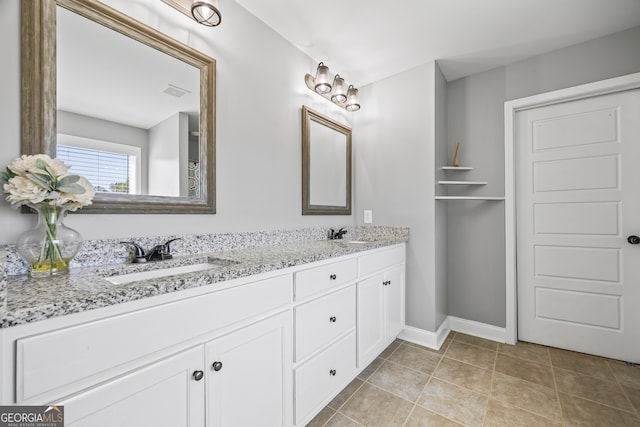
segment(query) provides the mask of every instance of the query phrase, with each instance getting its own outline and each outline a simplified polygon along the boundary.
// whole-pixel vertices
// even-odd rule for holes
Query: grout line
[[[484,412],[482,423],[483,427],[486,423],[486,420],[489,407],[489,402],[491,399],[493,395],[493,384],[494,386],[496,367],[498,354],[498,348],[495,355],[493,363],[493,367],[491,371],[491,379],[489,387],[489,391]]]
[[[566,425],[566,422],[564,414],[564,410],[561,403],[559,394],[560,394],[557,384],[556,376],[555,375],[553,362],[551,358],[550,348],[547,348],[547,354],[551,363],[551,371],[553,383],[553,388],[555,393],[556,399],[560,413],[560,419],[563,426]]]
[[[627,400],[637,417],[640,418],[640,408],[636,408],[625,389],[620,382],[619,378],[618,377],[615,373],[608,361],[606,361],[607,366],[612,374],[615,381],[618,385],[622,391]],[[628,367],[629,369],[633,369],[632,367]]]

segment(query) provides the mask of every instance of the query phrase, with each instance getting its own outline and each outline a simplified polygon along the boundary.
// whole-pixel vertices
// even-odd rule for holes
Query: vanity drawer
[[[295,424],[300,425],[310,413],[338,393],[354,375],[356,370],[356,339],[355,330],[320,354],[296,369],[295,374],[296,381],[295,394]]]
[[[357,273],[357,262],[355,258],[352,258],[331,263],[301,271],[295,273],[295,298],[297,302],[308,297],[336,286],[347,283],[356,279]]]
[[[17,340],[16,351],[16,403],[39,404],[68,395],[132,369],[153,359],[156,353],[220,329],[291,304],[291,275],[284,275],[162,305]]]
[[[358,257],[358,269],[360,277],[366,276],[373,273],[381,271],[405,262],[405,245],[403,244],[369,254]]]
[[[356,321],[356,289],[355,284],[344,289],[299,306],[295,308],[295,359],[298,363],[310,354],[351,329],[355,329]]]

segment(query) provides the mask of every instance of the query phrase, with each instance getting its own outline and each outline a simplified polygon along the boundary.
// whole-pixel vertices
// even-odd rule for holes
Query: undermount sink
[[[105,277],[105,280],[113,284],[125,284],[138,281],[189,273],[214,269],[225,267],[230,265],[237,264],[237,261],[218,258],[210,258],[208,262],[153,270],[124,274]]]
[[[338,242],[350,244],[365,244],[369,243],[368,241],[356,240],[337,239],[331,241],[336,242]]]

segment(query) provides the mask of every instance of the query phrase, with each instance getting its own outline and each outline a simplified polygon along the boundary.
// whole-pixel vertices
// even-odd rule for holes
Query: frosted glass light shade
[[[331,101],[335,103],[344,103],[347,99],[345,88],[345,83],[344,79],[338,74],[334,78]]]
[[[315,91],[322,94],[331,92],[332,87],[330,81],[329,68],[320,62],[317,69],[315,80]]]
[[[347,99],[345,109],[350,112],[357,111],[361,108],[358,99],[358,89],[350,85],[347,92]]]

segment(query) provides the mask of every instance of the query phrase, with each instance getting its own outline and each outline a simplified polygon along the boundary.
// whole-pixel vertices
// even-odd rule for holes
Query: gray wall
[[[409,226],[410,231],[407,253],[407,277],[406,320],[408,325],[434,332],[436,325],[435,258],[434,168],[435,114],[435,94],[434,81],[436,70],[436,63],[429,63],[361,88],[360,93],[363,106],[356,118],[356,132],[354,132],[356,192],[356,222],[361,225],[365,208],[373,210],[374,224]]]
[[[301,216],[301,108],[303,104],[348,125],[352,125],[352,114],[346,112],[308,90],[304,83],[304,74],[314,73],[317,64],[233,1],[227,0],[223,4],[225,20],[219,28],[202,27],[158,0],[105,0],[104,2],[184,43],[217,59],[217,215],[106,215],[72,214],[66,223],[81,232],[86,239],[150,236],[169,233],[183,234],[322,226],[348,225],[354,223],[353,216]],[[2,134],[0,164],[2,168],[20,155],[20,1],[0,0],[0,94],[0,127]],[[33,226],[33,217],[12,211],[8,203],[0,201],[0,244],[13,243],[19,233]]]
[[[473,166],[474,170],[465,174],[465,179],[488,180],[490,185],[471,191],[475,194],[504,196],[504,105],[505,101],[640,71],[640,26],[632,29],[532,58],[448,83],[447,91],[447,127],[450,156],[457,140],[462,142],[461,164]],[[448,202],[447,243],[448,265],[448,307],[449,315],[503,327],[505,323],[504,207],[502,202],[465,202]]]

